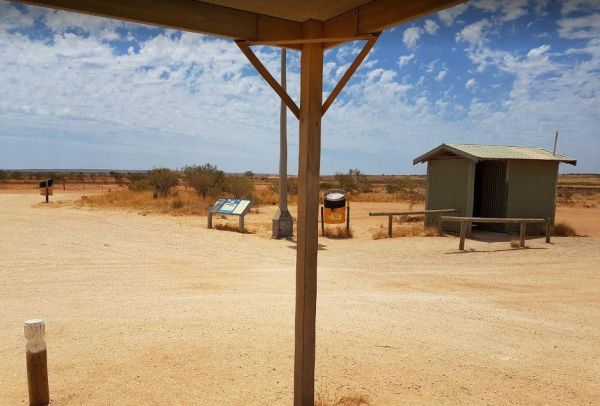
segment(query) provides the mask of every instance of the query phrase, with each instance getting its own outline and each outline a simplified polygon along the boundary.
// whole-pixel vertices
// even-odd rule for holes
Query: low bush
[[[554,225],[553,230],[553,235],[558,236],[571,237],[578,236],[578,234],[574,228],[569,223],[563,222],[559,222]]]
[[[315,401],[315,406],[367,406],[371,405],[369,396],[357,393],[352,393],[344,395],[337,395],[332,396],[318,392]]]
[[[431,227],[425,227],[421,225],[412,224],[408,225],[397,227],[392,228],[392,238],[403,237],[430,237],[439,236],[439,233],[437,227],[429,226]],[[383,225],[371,236],[375,240],[389,238],[387,228],[384,228]]]
[[[326,238],[335,239],[348,239],[353,238],[354,234],[352,228],[346,231],[346,226],[341,226],[330,227],[326,227],[324,231]]]

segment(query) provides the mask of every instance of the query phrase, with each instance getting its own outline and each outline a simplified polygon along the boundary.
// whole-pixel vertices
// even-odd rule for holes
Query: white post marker
[[[47,365],[47,357],[46,344],[44,339],[45,331],[45,324],[43,320],[39,319],[33,319],[24,322],[24,335],[27,340],[26,349],[26,355],[29,397],[29,404],[32,406],[41,406],[49,404],[49,391]]]

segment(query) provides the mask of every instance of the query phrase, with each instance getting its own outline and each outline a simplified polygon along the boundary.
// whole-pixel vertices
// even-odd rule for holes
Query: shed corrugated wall
[[[427,176],[426,209],[430,210],[435,209],[456,209],[460,211],[454,215],[465,216],[472,216],[474,187],[475,165],[473,161],[465,159],[450,159],[446,160],[434,160],[428,161]],[[425,226],[433,226],[437,225],[438,215],[426,215],[425,222]],[[458,231],[458,225],[454,223],[449,223],[444,225],[444,229]]]
[[[554,222],[555,212],[556,188],[558,173],[558,162],[539,161],[525,161],[509,160],[507,168],[507,217],[547,218],[550,217]]]

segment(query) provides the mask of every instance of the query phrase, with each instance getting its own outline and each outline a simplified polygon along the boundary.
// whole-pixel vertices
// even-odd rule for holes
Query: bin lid
[[[346,195],[344,191],[340,190],[332,190],[325,192],[324,198],[329,201],[337,201],[344,200]]]

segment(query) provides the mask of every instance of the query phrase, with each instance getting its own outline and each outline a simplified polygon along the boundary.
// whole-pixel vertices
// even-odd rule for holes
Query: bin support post
[[[239,231],[240,233],[244,233],[244,216],[243,214],[239,216]]]
[[[30,406],[44,406],[49,404],[49,387],[48,382],[47,359],[46,344],[44,339],[45,329],[44,321],[39,319],[34,319],[24,322],[24,333],[27,340],[26,349],[26,357],[28,384],[29,400]]]
[[[525,243],[526,227],[526,223],[522,222],[520,224],[520,247],[523,248],[525,247]]]
[[[465,248],[466,227],[467,223],[465,221],[461,221],[460,224],[460,235],[459,250],[464,250]]]
[[[350,207],[348,204],[347,208],[346,219],[346,232],[348,238],[350,235]]]
[[[545,227],[545,241],[546,243],[550,243],[551,241],[551,231],[552,229],[551,218],[547,218],[546,220]]]

